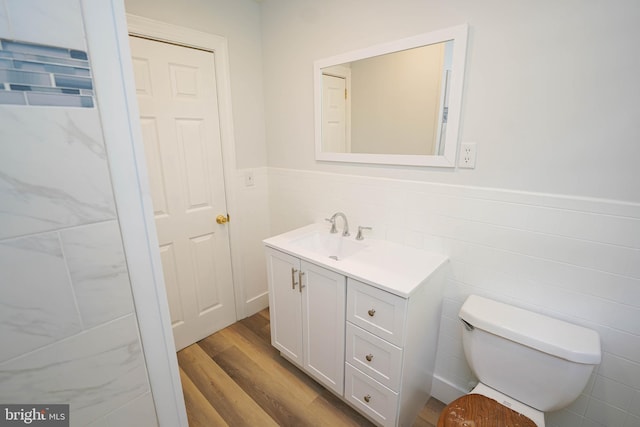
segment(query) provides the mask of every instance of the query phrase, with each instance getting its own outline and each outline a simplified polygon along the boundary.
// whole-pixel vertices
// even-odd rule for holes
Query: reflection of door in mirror
[[[348,97],[350,90],[351,71],[348,64],[324,68],[322,72],[322,103],[323,107],[322,118],[322,146],[324,151],[340,153],[347,153],[351,152],[350,108],[350,96]]]
[[[324,105],[322,126],[323,144],[324,149],[333,152],[337,152],[344,153],[349,152],[346,135],[346,78],[323,74],[323,107]]]

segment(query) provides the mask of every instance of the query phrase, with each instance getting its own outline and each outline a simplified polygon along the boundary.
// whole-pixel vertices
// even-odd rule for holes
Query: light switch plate
[[[245,180],[245,186],[248,187],[253,186],[255,185],[254,178],[254,174],[252,170],[247,170],[249,171],[246,171],[244,176]]]

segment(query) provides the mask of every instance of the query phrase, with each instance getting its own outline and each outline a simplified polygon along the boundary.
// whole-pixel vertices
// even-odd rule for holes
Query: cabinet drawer
[[[398,394],[387,388],[358,370],[346,362],[345,367],[345,398],[358,409],[369,416],[374,420],[384,426],[391,426],[395,425],[398,403]]]
[[[403,347],[404,322],[407,300],[382,290],[352,279],[348,279],[347,292],[347,320],[373,334],[390,342],[399,347]]]
[[[346,361],[355,367],[392,390],[398,392],[401,377],[402,349],[393,345],[382,339],[348,322],[347,321],[346,338]]]

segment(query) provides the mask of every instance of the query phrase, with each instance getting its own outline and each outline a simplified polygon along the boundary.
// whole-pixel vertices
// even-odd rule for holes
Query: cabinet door
[[[302,321],[302,313],[301,294],[299,284],[300,263],[299,259],[289,255],[266,247],[269,294],[271,339],[272,345],[278,349],[281,353],[293,362],[303,367]]]
[[[301,266],[304,273],[302,280],[303,285],[302,300],[303,319],[304,369],[317,380],[339,395],[343,395],[344,379],[344,356],[346,280],[344,276],[315,265],[302,261]]]

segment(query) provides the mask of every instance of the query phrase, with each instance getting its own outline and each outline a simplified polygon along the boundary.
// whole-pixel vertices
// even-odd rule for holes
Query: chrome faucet
[[[336,213],[326,220],[330,222],[332,225],[330,232],[333,233],[337,233],[336,222],[336,217],[342,217],[342,218],[344,222],[344,227],[343,231],[342,236],[346,236],[344,237],[350,236],[348,222],[345,214],[341,212],[336,212]]]

